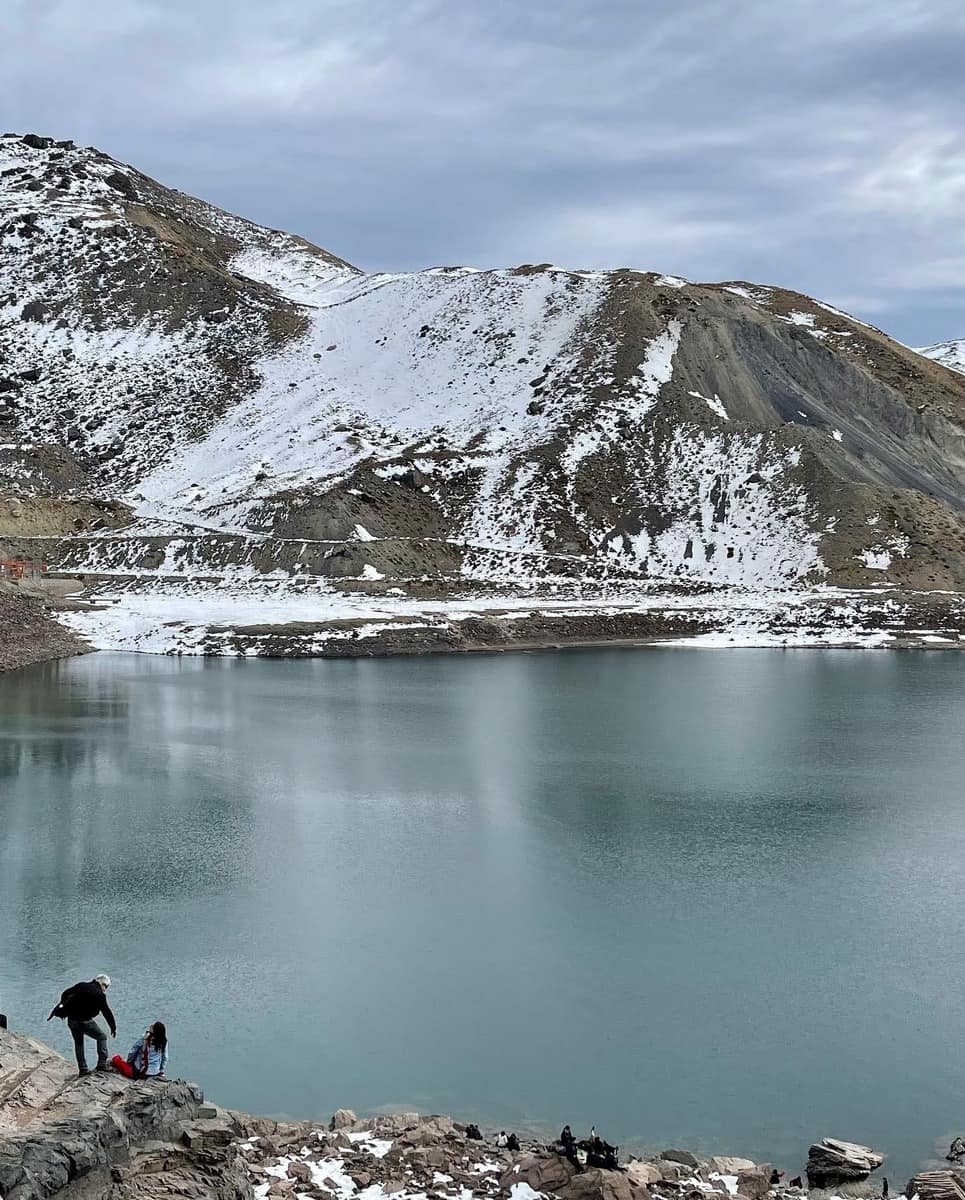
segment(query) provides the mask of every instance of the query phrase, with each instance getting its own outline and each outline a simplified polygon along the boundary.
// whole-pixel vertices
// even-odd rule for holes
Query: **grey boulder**
[[[868,1147],[832,1138],[825,1138],[819,1143],[813,1144],[809,1149],[807,1172],[809,1184],[818,1188],[833,1187],[843,1183],[865,1179],[884,1162],[884,1155]]]

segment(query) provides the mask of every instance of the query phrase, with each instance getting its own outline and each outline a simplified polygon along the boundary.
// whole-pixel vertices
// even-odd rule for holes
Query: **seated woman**
[[[114,1065],[123,1074],[133,1079],[163,1078],[168,1058],[166,1031],[164,1024],[158,1020],[150,1026],[142,1037],[134,1043],[125,1061],[116,1055],[113,1061]]]

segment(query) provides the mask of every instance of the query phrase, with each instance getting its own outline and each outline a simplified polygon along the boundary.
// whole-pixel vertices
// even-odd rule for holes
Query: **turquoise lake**
[[[798,1174],[809,1142],[826,1134],[869,1143],[887,1152],[892,1191],[965,1125],[965,663],[956,653],[667,649],[414,659],[292,662],[178,659],[99,654],[0,676],[0,1006],[15,1027],[70,1051],[66,1028],[43,1019],[64,986],[106,969],[123,1052],[151,1019],[167,1021],[174,1072],[196,1079],[217,1102],[261,1113],[325,1118],[335,1108],[416,1108],[515,1129],[596,1128],[623,1148],[673,1145],[768,1159]]]

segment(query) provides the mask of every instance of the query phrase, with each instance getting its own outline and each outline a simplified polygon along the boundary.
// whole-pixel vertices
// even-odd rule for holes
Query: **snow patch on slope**
[[[905,557],[910,547],[910,540],[906,535],[895,534],[882,544],[861,550],[855,557],[869,570],[886,571],[891,567],[894,556]]]
[[[281,294],[300,304],[315,305],[322,301],[325,293],[335,284],[341,283],[358,275],[353,269],[333,263],[303,247],[282,242],[278,247],[249,247],[232,258],[229,265],[233,271],[272,287]]]
[[[965,374],[965,339],[939,343],[935,345],[918,349],[917,353],[955,371]]]
[[[187,508],[192,504],[192,482],[203,475],[212,494],[233,498],[210,511],[241,523],[259,500],[284,489],[335,484],[367,459],[395,459],[401,449],[443,432],[453,448],[472,446],[480,470],[478,529],[467,537],[498,537],[508,515],[505,492],[520,494],[524,481],[515,481],[519,452],[547,440],[552,419],[527,411],[533,373],[545,364],[563,362],[582,322],[596,310],[605,294],[606,280],[549,272],[526,275],[484,273],[341,278],[317,297],[324,305],[310,313],[309,332],[279,353],[263,357],[256,366],[263,382],[253,395],[227,414],[211,434],[141,481],[140,491],[148,500]]]
[[[673,359],[679,345],[682,323],[678,320],[671,320],[666,330],[655,337],[648,345],[643,359],[637,371],[628,381],[629,395],[597,410],[592,426],[578,431],[561,455],[560,463],[567,475],[572,479],[585,459],[598,452],[602,447],[615,441],[618,435],[618,421],[640,425],[655,404],[662,388],[672,377]]]
[[[655,491],[653,484],[641,483],[639,499],[642,508],[658,506],[668,513],[681,513],[661,531],[613,534],[609,545],[619,560],[637,560],[650,576],[720,581],[745,587],[786,586],[827,571],[819,553],[820,536],[808,522],[808,497],[804,490],[783,477],[799,463],[799,451],[776,449],[765,435],[708,435],[695,428],[683,426],[674,433],[661,477],[661,491]]]
[[[727,411],[716,392],[712,398],[704,396],[699,392],[691,390],[687,393],[692,397],[703,400],[713,412],[723,420],[730,420]]]

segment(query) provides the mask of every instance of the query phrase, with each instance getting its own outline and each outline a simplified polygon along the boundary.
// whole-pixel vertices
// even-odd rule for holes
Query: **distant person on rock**
[[[605,1169],[618,1169],[618,1147],[609,1144],[596,1133],[595,1127],[592,1127],[590,1137],[578,1143],[578,1148],[585,1150],[587,1166]]]
[[[514,1131],[508,1135],[506,1143],[506,1148],[511,1151],[519,1151],[521,1147],[518,1137]]]
[[[119,1055],[114,1056],[111,1063],[119,1072],[129,1078],[138,1079],[163,1078],[168,1059],[166,1029],[163,1022],[156,1021],[145,1031],[144,1035],[135,1042],[125,1060]]]
[[[576,1140],[568,1123],[563,1129],[558,1140],[558,1144],[561,1148],[564,1156],[571,1161],[578,1164],[578,1160]]]
[[[63,992],[59,1002],[52,1010],[47,1019],[55,1017],[66,1019],[73,1038],[79,1075],[84,1076],[90,1073],[86,1063],[84,1038],[89,1037],[97,1043],[97,1071],[108,1071],[107,1036],[94,1018],[102,1014],[109,1025],[111,1037],[116,1037],[116,1024],[114,1016],[106,1000],[106,993],[112,982],[107,974],[100,974],[90,981],[77,983]]]
[[[508,1137],[504,1129],[502,1130],[497,1138],[497,1147],[502,1148],[506,1148],[508,1143]]]

